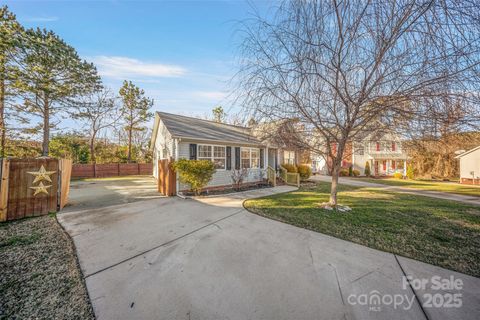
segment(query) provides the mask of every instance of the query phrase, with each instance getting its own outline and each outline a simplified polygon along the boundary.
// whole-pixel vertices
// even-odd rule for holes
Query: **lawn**
[[[394,186],[406,187],[425,190],[434,191],[444,192],[457,194],[480,197],[480,186],[467,185],[463,185],[458,183],[450,182],[433,181],[423,180],[404,180],[389,178],[385,179],[363,178],[357,178],[363,181]]]
[[[54,217],[48,216],[29,218],[0,224],[0,319],[94,319],[93,312],[75,255],[72,243]]]
[[[312,187],[302,187],[298,191],[245,201],[245,208],[260,215],[357,243],[373,248],[397,254],[475,276],[480,277],[480,207],[471,206],[451,201],[386,191],[373,188],[365,188],[340,185],[339,203],[350,206],[353,210],[344,213],[319,209],[319,204],[328,200],[330,184],[322,182]]]

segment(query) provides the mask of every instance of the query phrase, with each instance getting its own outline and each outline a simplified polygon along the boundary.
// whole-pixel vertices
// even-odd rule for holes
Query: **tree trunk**
[[[331,189],[329,202],[331,206],[337,206],[337,192],[338,186],[339,174],[341,166],[341,161],[338,161],[334,160],[332,166],[332,172]]]
[[[42,152],[42,156],[47,157],[49,154],[49,138],[50,134],[49,113],[49,102],[48,97],[49,96],[45,95],[44,103],[43,118],[44,116],[43,127],[43,135]]]
[[[5,72],[6,74],[5,63],[3,59],[0,62],[0,156],[1,158],[5,157],[5,143],[6,139],[5,114],[5,79],[6,77]]]
[[[95,141],[96,133],[94,132],[92,132],[91,137],[89,143],[90,151],[91,161],[94,165],[96,163],[95,148]]]
[[[131,161],[131,155],[132,139],[132,129],[133,131],[132,127],[129,128],[128,137],[128,159],[127,157],[129,164]]]

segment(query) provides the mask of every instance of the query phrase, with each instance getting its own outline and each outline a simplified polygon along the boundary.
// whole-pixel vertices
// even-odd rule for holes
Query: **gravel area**
[[[25,219],[13,222],[0,223],[0,319],[94,319],[93,313],[71,241],[53,216],[47,216]]]

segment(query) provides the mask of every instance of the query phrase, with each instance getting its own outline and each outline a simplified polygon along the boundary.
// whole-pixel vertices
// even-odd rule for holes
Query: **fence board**
[[[8,196],[8,192],[9,170],[9,160],[5,159],[1,159],[1,170],[0,175],[1,173],[0,188],[0,221],[6,221],[7,219],[7,212]]]
[[[158,191],[163,194],[167,196],[174,196],[176,193],[176,174],[171,166],[172,160],[167,159],[163,159],[158,161]]]
[[[67,204],[70,186],[70,182],[72,169],[72,160],[68,159],[61,159],[59,165],[59,169],[61,174],[60,185],[59,206],[60,210]]]
[[[109,164],[73,164],[72,168],[71,177],[74,178],[83,178],[106,177],[122,176],[131,175],[153,175],[153,164],[151,163],[140,164],[136,163],[111,163]]]
[[[9,161],[10,165],[9,171],[8,186],[7,220],[11,220],[34,216],[42,215],[57,211],[57,206],[59,170],[58,160],[54,159],[47,158],[43,159],[13,159]],[[40,182],[33,183],[35,176],[27,172],[38,172],[42,165],[48,171],[55,171],[49,176],[52,182],[44,181],[40,181],[45,186],[50,186],[47,188],[48,194],[40,193],[35,196],[33,195],[35,191],[30,187],[38,187]]]

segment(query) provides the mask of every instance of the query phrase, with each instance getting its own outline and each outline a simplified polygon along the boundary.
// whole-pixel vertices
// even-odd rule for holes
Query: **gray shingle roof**
[[[244,144],[261,144],[261,142],[251,135],[251,131],[249,128],[231,125],[195,118],[168,113],[162,112],[156,112],[168,130],[174,138],[186,138],[198,140],[221,142],[226,142]]]

